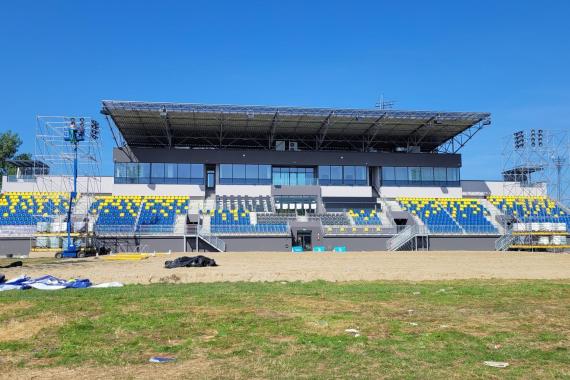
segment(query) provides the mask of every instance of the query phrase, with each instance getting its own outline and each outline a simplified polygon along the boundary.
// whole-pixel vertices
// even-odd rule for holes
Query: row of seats
[[[286,222],[286,218],[282,223],[275,219],[268,223],[269,220],[262,219],[258,220],[256,224],[251,224],[250,212],[248,209],[234,209],[214,210],[210,211],[210,229],[212,233],[236,233],[240,234],[245,233],[286,233],[288,228]]]
[[[216,205],[217,209],[224,210],[234,210],[241,209],[250,211],[255,212],[269,212],[273,211],[272,204],[270,196],[259,196],[255,197],[245,196],[241,196],[216,196]]]
[[[169,197],[156,197],[146,197],[140,215],[138,224],[142,226],[145,225],[172,226],[175,222],[178,215],[186,214],[188,209],[188,198],[183,196]]]
[[[287,233],[288,229],[286,224],[258,224],[254,225],[211,225],[211,232],[215,234],[218,233],[246,233],[250,234],[261,233]]]
[[[9,192],[0,194],[0,225],[34,225],[39,222],[51,222],[54,216],[59,215],[64,215],[67,211],[69,207],[69,194],[61,192]]]
[[[488,210],[475,199],[463,198],[398,198],[397,200],[403,209],[420,218],[428,227],[432,232],[439,233],[458,233],[464,231],[468,233],[497,233],[496,229],[488,219],[489,214]]]
[[[552,199],[542,196],[491,196],[487,199],[504,214],[512,216],[521,222],[551,222],[555,223],[559,222],[566,223],[570,230],[570,215]]]
[[[134,226],[138,218],[138,226],[173,226],[176,220],[177,215],[182,215],[186,213],[188,208],[188,198],[183,196],[103,196],[98,198],[92,203],[90,211],[93,215],[98,215],[96,223],[99,226]]]
[[[359,209],[361,210],[348,209],[348,214],[353,220],[356,225],[380,225],[382,224],[376,209]]]
[[[326,226],[331,226],[331,225],[335,226],[350,225],[351,223],[346,214],[344,213],[326,213],[328,214],[323,214],[319,215],[321,220],[322,224]]]

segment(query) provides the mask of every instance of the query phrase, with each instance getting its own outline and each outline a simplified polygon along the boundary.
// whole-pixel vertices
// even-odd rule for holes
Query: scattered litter
[[[4,282],[0,281],[0,291],[36,289],[41,290],[49,290],[47,291],[66,289],[104,288],[121,287],[125,285],[123,283],[117,282],[102,283],[94,286],[89,279],[79,279],[64,280],[48,275],[33,279],[26,275],[22,275],[14,279]]]
[[[151,357],[149,360],[149,362],[154,363],[165,363],[172,362],[176,360],[176,358],[172,357]]]
[[[16,267],[20,267],[23,266],[23,262],[21,261],[16,261],[4,266],[0,266],[0,268],[4,269]]]
[[[0,291],[13,290],[23,290],[33,288],[41,290],[59,290],[67,288],[88,288],[93,284],[87,279],[74,279],[67,281],[49,275],[40,277],[32,280],[30,277],[24,275],[0,285]]]
[[[422,294],[418,291],[411,293],[414,295],[418,295]]]
[[[446,292],[446,289],[439,289],[439,290],[435,292],[438,293]]]
[[[119,287],[123,287],[124,285],[123,283],[117,282],[110,282],[106,283],[103,283],[91,286],[91,288],[108,288]]]
[[[0,274],[0,284],[4,283],[6,280],[5,281],[5,276],[2,274]]]
[[[169,269],[181,267],[202,267],[217,266],[215,260],[209,258],[201,255],[192,257],[183,256],[178,258],[174,260],[165,262],[165,268]]]
[[[496,344],[492,347],[497,350],[503,347],[502,346],[501,344],[500,344]]]
[[[281,282],[279,283],[281,284],[287,284],[287,282],[283,281]]]
[[[349,334],[350,334],[355,337],[359,337],[360,335],[359,330],[352,328],[348,329],[345,329],[345,332]]]
[[[498,368],[505,368],[509,366],[509,363],[505,362],[488,361],[484,361],[484,364],[491,367]]]
[[[418,326],[418,323],[414,322],[410,322],[408,323],[412,326]]]
[[[440,328],[448,328],[449,326],[450,325],[442,324],[444,325],[440,325]]]
[[[115,261],[134,261],[148,259],[148,254],[111,254],[113,255],[108,255],[100,257],[104,260]]]
[[[409,309],[406,311],[410,314],[411,314],[416,310],[412,309]]]

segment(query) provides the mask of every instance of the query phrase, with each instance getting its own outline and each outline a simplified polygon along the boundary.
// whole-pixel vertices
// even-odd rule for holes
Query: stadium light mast
[[[72,188],[70,192],[67,213],[66,231],[67,235],[67,243],[62,253],[62,257],[67,258],[74,258],[78,256],[80,248],[77,247],[71,236],[72,232],[72,224],[73,204],[77,197],[77,189],[79,157],[78,151],[80,143],[85,141],[85,133],[86,129],[85,120],[82,116],[79,120],[79,125],[77,125],[75,118],[70,118],[69,122],[66,126],[63,140],[71,146],[73,163],[73,169],[72,173],[73,177]],[[99,134],[99,125],[97,121],[91,119],[90,134],[90,138],[94,141],[98,140]]]
[[[562,201],[561,196],[561,172],[563,167],[566,160],[562,157],[560,156],[553,157],[553,159],[557,174],[556,188],[557,186],[557,201],[560,202]]]
[[[85,140],[85,128],[84,119],[80,118],[78,128],[74,118],[71,118],[64,140],[72,146],[73,154],[73,187],[70,193],[67,215],[66,232],[67,230],[67,244],[65,249],[63,250],[62,257],[77,257],[78,252],[78,248],[73,241],[71,236],[72,226],[72,211],[73,203],[77,195],[78,156],[78,147],[79,143]]]

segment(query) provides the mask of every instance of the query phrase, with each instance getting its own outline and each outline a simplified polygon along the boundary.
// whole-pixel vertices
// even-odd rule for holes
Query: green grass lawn
[[[463,281],[410,283],[392,282],[319,283],[229,283],[132,286],[115,289],[68,290],[55,292],[17,291],[0,293],[0,358],[0,371],[19,371],[22,375],[40,368],[77,368],[81,366],[110,369],[133,365],[140,372],[158,365],[147,363],[149,357],[157,354],[176,356],[177,363],[160,365],[165,369],[201,362],[200,377],[263,378],[490,378],[570,378],[570,284],[566,282],[531,281]],[[505,369],[485,367],[484,360],[505,361],[511,365]],[[344,331],[349,328],[359,329],[361,336],[355,337]]]

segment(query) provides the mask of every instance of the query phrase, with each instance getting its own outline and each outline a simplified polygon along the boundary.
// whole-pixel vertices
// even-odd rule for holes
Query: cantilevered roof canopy
[[[306,108],[271,106],[206,105],[201,104],[118,101],[104,100],[102,104],[102,113],[111,117],[127,144],[132,147],[203,148],[236,148],[275,149],[275,142],[281,140],[297,142],[299,150],[405,151],[440,152],[456,153],[479,130],[490,123],[490,113],[464,112],[401,111],[395,110],[361,109]]]
[[[7,163],[15,167],[22,168],[50,168],[47,164],[42,161],[36,160],[6,160],[6,164]]]

